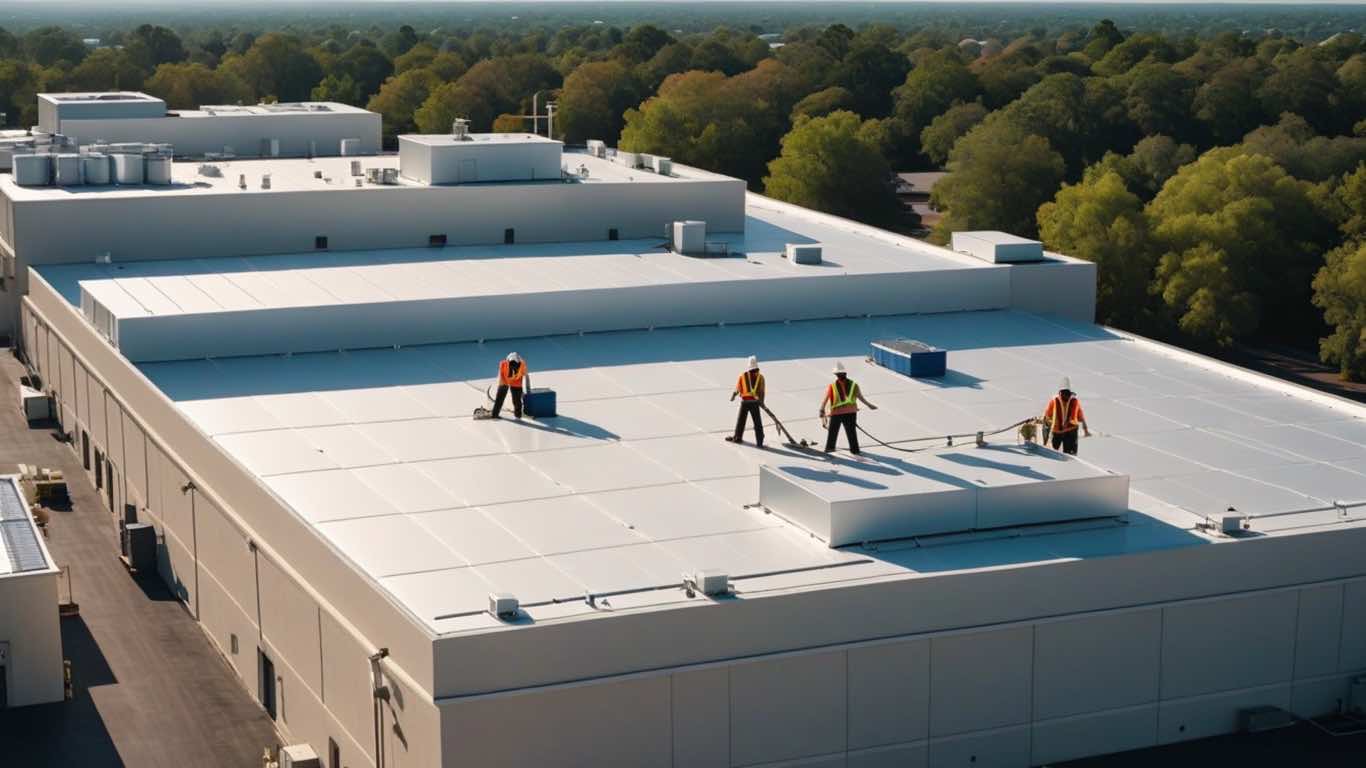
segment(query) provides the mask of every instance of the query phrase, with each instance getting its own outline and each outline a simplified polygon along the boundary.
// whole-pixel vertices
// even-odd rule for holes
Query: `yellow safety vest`
[[[855,405],[857,397],[857,389],[858,385],[852,381],[848,381],[849,386],[847,391],[842,398],[839,391],[838,382],[831,383],[829,387],[829,395],[832,410],[835,409]]]

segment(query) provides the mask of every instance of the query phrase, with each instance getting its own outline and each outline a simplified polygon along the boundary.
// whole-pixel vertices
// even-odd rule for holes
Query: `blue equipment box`
[[[552,417],[557,415],[557,403],[556,392],[549,388],[532,388],[525,394],[523,404],[525,412],[530,416],[537,418]]]
[[[947,368],[946,351],[911,339],[889,339],[872,341],[872,358],[876,364],[910,377],[943,377]]]

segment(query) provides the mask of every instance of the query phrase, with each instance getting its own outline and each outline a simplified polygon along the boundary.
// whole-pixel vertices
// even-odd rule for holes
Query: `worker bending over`
[[[764,377],[760,372],[756,356],[749,356],[747,369],[739,377],[730,399],[734,401],[737,396],[741,399],[734,435],[726,438],[729,442],[743,443],[743,435],[746,419],[751,418],[754,426],[756,445],[762,449],[764,441],[764,432],[760,412],[765,399],[766,389]]]
[[[1071,390],[1069,378],[1063,377],[1058,395],[1050,399],[1041,418],[1051,431],[1051,443],[1054,450],[1061,449],[1065,454],[1076,455],[1078,450],[1078,426],[1089,438],[1090,432],[1079,400]]]
[[[529,388],[530,383],[526,365],[517,352],[511,352],[499,366],[499,383],[491,416],[496,419],[500,417],[501,409],[510,391],[514,414],[517,419],[521,419],[523,411],[523,396],[524,388]]]
[[[829,453],[835,450],[838,432],[842,425],[845,432],[850,452],[856,455],[860,453],[857,434],[857,403],[861,402],[874,411],[878,407],[865,399],[856,382],[849,379],[842,362],[836,362],[833,371],[836,380],[828,387],[820,408],[820,415],[823,420],[829,413],[825,451]]]

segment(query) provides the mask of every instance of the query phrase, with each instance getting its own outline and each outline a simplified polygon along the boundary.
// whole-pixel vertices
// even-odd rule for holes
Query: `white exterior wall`
[[[92,446],[115,463],[116,506],[125,498],[139,505],[138,517],[158,530],[158,572],[203,627],[253,697],[260,697],[258,648],[272,659],[277,677],[277,724],[289,743],[306,742],[325,756],[329,737],[339,744],[345,764],[355,768],[375,765],[369,654],[382,645],[391,649],[384,682],[393,693],[384,707],[384,741],[388,766],[440,766],[440,715],[426,688],[415,681],[431,677],[431,638],[405,617],[245,471],[212,447],[151,384],[99,340],[72,308],[39,279],[36,295],[24,304],[24,344],[61,406],[62,428],[78,436],[89,433]],[[55,690],[46,682],[33,701],[61,700],[63,690],[55,573],[46,578],[0,578],[0,641],[11,641],[10,702],[16,705],[16,670],[22,661],[25,675],[55,668]],[[16,631],[5,619],[11,606],[26,611],[25,617],[50,616],[50,622],[22,618]],[[19,595],[10,585],[23,581],[37,586]],[[214,499],[233,499],[230,513]],[[162,446],[173,441],[182,451],[170,452]],[[105,426],[97,434],[91,424],[97,420]],[[27,677],[22,690],[33,690]],[[314,596],[328,594],[326,604]]]
[[[8,643],[8,659],[0,663],[6,671],[7,705],[13,707],[62,701],[64,697],[64,668],[58,614],[58,572],[53,570],[0,577],[0,643]]]
[[[497,139],[431,143],[406,136],[399,136],[400,171],[403,176],[428,184],[438,185],[475,182],[527,180],[556,180],[561,178],[561,158],[564,144],[557,141],[526,141]]]
[[[63,118],[59,130],[82,145],[98,142],[135,142],[172,143],[177,157],[193,157],[222,152],[229,146],[237,156],[251,157],[268,155],[267,142],[272,139],[278,140],[281,157],[340,156],[340,140],[359,139],[361,154],[377,154],[381,149],[381,116],[376,113],[331,112],[326,113],[231,114],[225,115],[89,118]]]
[[[460,758],[448,764],[559,765],[789,766],[812,765],[879,767],[982,765],[1021,768],[1235,732],[1241,708],[1272,704],[1305,718],[1335,712],[1353,677],[1366,670],[1366,640],[1359,630],[1366,619],[1366,580],[1350,581],[872,642],[574,684],[441,701],[443,752]]]
[[[153,119],[166,115],[166,105],[164,100],[137,93],[130,93],[128,99],[115,99],[61,100],[62,96],[77,94],[38,94],[39,128],[46,133],[61,133],[65,122],[100,117],[115,119]]]

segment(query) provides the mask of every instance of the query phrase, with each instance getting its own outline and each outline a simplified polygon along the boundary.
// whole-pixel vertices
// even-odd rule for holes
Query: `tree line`
[[[942,27],[902,30],[883,25],[802,27],[760,37],[753,28],[684,33],[644,23],[625,28],[599,23],[524,30],[513,26],[420,32],[407,25],[348,30],[339,26],[258,34],[199,27],[185,37],[166,27],[141,24],[92,47],[61,26],[38,27],[18,36],[0,30],[0,107],[11,125],[36,124],[35,93],[45,90],[141,89],[165,99],[173,109],[205,104],[319,99],[365,106],[383,114],[386,142],[403,132],[446,132],[455,117],[469,118],[475,130],[526,131],[533,97],[557,101],[556,136],[574,144],[593,138],[744,178],[752,189],[799,204],[906,232],[918,223],[893,195],[892,170],[947,169],[931,200],[943,217],[930,236],[942,242],[953,229],[1000,229],[1041,238],[1050,249],[1098,262],[1100,321],[1194,346],[1216,348],[1252,341],[1314,346],[1347,377],[1366,378],[1366,47],[1360,35],[1343,31],[1312,42],[1273,32],[1179,35],[1127,30],[1105,20],[1091,26],[975,37]]]

